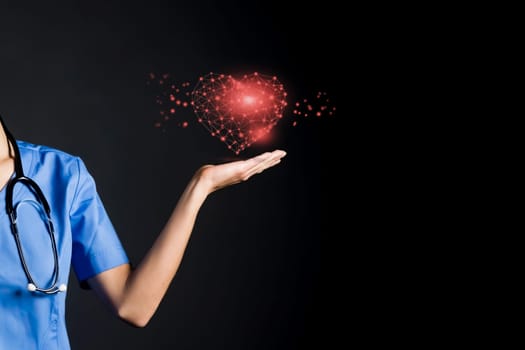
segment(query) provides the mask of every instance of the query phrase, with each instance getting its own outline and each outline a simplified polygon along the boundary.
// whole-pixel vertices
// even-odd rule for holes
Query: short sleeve
[[[129,260],[97,192],[95,182],[82,160],[77,158],[79,172],[77,188],[74,195],[70,213],[70,218],[72,234],[72,265],[76,275],[81,284],[85,289],[87,279],[107,270],[129,262]]]

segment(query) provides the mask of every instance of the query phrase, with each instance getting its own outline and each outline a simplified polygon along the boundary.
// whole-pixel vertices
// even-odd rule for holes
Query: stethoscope
[[[65,284],[57,285],[59,277],[59,268],[58,253],[53,222],[51,218],[50,209],[48,202],[39,186],[31,179],[24,175],[19,148],[15,139],[8,129],[0,115],[0,121],[8,140],[8,147],[11,148],[10,144],[12,145],[15,157],[15,176],[6,184],[6,206],[7,214],[10,220],[12,232],[23,269],[28,281],[27,290],[31,292],[40,292],[46,294],[54,294],[60,292],[65,292],[67,288]],[[30,272],[24,256],[22,246],[20,241],[17,223],[17,211],[21,204],[30,204],[36,207],[43,215],[53,250],[54,265],[53,276],[51,286],[44,288],[39,287],[35,282]],[[36,200],[24,200],[13,206],[13,192],[14,188],[17,183],[27,186],[35,196]]]

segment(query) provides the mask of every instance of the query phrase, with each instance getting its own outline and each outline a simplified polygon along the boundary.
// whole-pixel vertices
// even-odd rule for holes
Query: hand
[[[254,175],[262,172],[268,168],[277,165],[286,154],[287,153],[279,149],[272,152],[267,152],[245,160],[232,162],[216,165],[206,165],[200,168],[196,174],[197,178],[205,184],[208,194],[220,189],[247,180]]]

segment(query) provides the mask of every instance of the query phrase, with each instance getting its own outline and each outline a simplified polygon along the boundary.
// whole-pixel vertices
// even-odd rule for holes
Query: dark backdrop
[[[228,0],[222,1],[120,2],[31,5],[27,2],[3,2],[0,6],[0,112],[17,138],[56,147],[82,157],[96,180],[100,194],[131,260],[138,263],[167,219],[187,181],[201,164],[221,162],[233,156],[224,146],[191,120],[187,130],[168,125],[164,134],[152,126],[158,111],[145,84],[147,72],[169,72],[178,81],[191,81],[208,72],[260,71],[279,76],[293,99],[321,89],[330,92],[337,104],[337,89],[344,89],[351,75],[340,64],[343,60],[342,48],[352,46],[340,23],[345,14],[328,0],[311,7],[305,3],[292,5],[281,2]],[[91,292],[81,290],[72,273],[67,305],[68,330],[73,349],[296,349],[315,342],[327,342],[334,335],[325,310],[332,307],[337,283],[326,277],[334,258],[327,254],[329,242],[337,243],[345,231],[340,229],[336,241],[325,215],[329,212],[326,199],[330,193],[339,193],[338,184],[350,175],[335,171],[328,156],[334,153],[335,141],[332,137],[338,117],[314,119],[291,128],[288,109],[284,119],[275,129],[276,136],[272,145],[256,145],[240,155],[245,157],[276,148],[285,149],[288,153],[282,164],[246,182],[211,195],[202,208],[181,267],[158,311],[145,329],[135,329],[113,318]]]

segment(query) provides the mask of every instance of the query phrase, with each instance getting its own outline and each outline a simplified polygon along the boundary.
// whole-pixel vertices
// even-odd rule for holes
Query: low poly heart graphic
[[[211,73],[200,78],[192,93],[192,105],[199,122],[209,131],[211,135],[218,138],[227,145],[228,149],[232,150],[237,155],[258,140],[267,135],[283,116],[283,110],[286,106],[286,93],[283,86],[276,77],[267,76],[256,73],[245,75],[239,80],[229,75]]]

